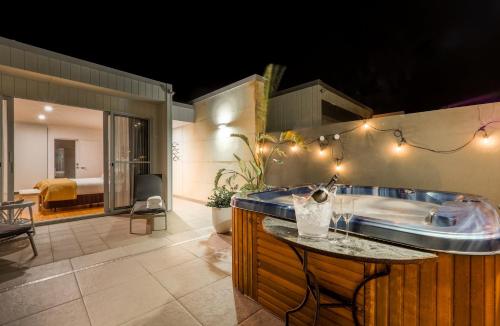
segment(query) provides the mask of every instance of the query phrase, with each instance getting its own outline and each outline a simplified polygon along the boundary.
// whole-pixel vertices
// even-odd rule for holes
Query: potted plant
[[[207,206],[212,208],[212,223],[217,233],[226,233],[230,231],[232,223],[231,214],[231,209],[230,204],[231,198],[235,193],[232,188],[228,189],[225,185],[218,187],[214,188],[212,195],[208,199]]]

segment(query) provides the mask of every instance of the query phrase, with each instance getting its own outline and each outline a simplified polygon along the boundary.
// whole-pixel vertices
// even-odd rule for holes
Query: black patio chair
[[[160,230],[166,230],[167,228],[167,212],[164,200],[162,199],[162,208],[147,208],[147,198],[154,196],[160,196],[161,198],[162,180],[161,175],[157,174],[149,174],[147,175],[136,175],[134,178],[134,203],[130,213],[130,233],[133,234],[132,229],[132,223],[133,219],[141,218],[146,219],[153,219],[159,214],[163,214],[165,219],[165,228]],[[153,225],[153,231],[159,231],[159,230],[155,230]],[[154,220],[152,224],[154,225]]]
[[[31,245],[34,255],[35,256],[39,255],[33,238],[34,230],[30,224],[8,224],[0,223],[0,243],[3,243],[16,237],[25,234],[27,235]]]

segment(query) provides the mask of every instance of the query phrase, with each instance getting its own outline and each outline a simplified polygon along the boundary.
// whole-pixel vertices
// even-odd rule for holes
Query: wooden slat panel
[[[388,298],[389,292],[389,281],[387,277],[382,277],[377,279],[376,280],[376,308],[377,306],[376,315],[376,325],[388,325],[389,319],[389,296]],[[377,272],[383,271],[386,268],[382,265],[377,265]]]
[[[403,325],[403,302],[404,266],[400,265],[395,265],[391,267],[391,271],[389,281],[389,309],[390,313],[389,317],[390,325]]]
[[[494,309],[495,320],[496,326],[500,325],[500,255],[496,255],[495,258],[495,273],[496,277],[495,284],[495,311]]]
[[[485,256],[484,259],[484,310],[485,311],[484,318],[484,324],[488,326],[495,326],[495,256]]]
[[[470,256],[455,256],[454,275],[454,319],[455,325],[470,325]]]
[[[237,255],[239,252],[239,248],[237,244],[238,236],[239,236],[237,228],[237,224],[236,222],[238,218],[239,214],[239,210],[232,208],[232,273],[233,287],[237,287],[238,282],[237,267]]]
[[[435,286],[437,277],[436,272],[437,274],[436,262],[429,262],[421,265],[420,267],[419,296],[420,298],[419,303],[419,307],[420,323],[423,325],[436,325],[436,310],[437,304],[436,300],[437,296],[436,291],[436,286]]]
[[[419,295],[419,271],[418,266],[414,265],[407,265],[404,269],[405,274],[404,277],[404,284],[403,293],[404,299],[403,305],[404,309],[403,314],[403,321],[405,326],[414,325],[418,325],[419,323],[418,313]]]
[[[454,281],[453,277],[454,265],[453,266],[454,259],[452,255],[444,254],[439,254],[439,258],[437,268],[437,302],[439,303],[437,307],[437,324],[445,326],[448,325],[453,325],[453,287]]]
[[[471,259],[471,283],[470,281],[471,292],[470,296],[471,300],[471,313],[470,311],[471,324],[476,325],[484,325],[485,320],[484,307],[485,292],[484,285],[485,278],[484,267],[484,257],[480,256],[472,256]]]
[[[238,233],[239,231],[238,245],[240,253],[238,257],[238,271],[239,279],[240,285],[239,283],[239,288],[242,293],[244,292],[244,288],[243,269],[243,248],[242,243],[243,245],[243,231],[242,224],[243,226],[243,221],[246,217],[246,212],[242,211],[239,217],[238,222]]]
[[[365,285],[364,290],[364,307],[365,311],[364,320],[365,325],[371,326],[375,325],[375,312],[376,304],[375,302],[376,286],[375,282],[370,282]],[[364,274],[366,278],[376,272],[376,264],[369,264],[367,263],[363,265],[365,270]]]
[[[247,267],[248,263],[247,258],[248,260],[248,240],[247,242],[248,234],[248,222],[249,216],[252,213],[247,211],[244,213],[244,217],[242,221],[242,253],[243,251],[242,259],[243,273],[243,277],[244,293],[248,293],[248,281],[249,283],[248,276],[249,278]]]

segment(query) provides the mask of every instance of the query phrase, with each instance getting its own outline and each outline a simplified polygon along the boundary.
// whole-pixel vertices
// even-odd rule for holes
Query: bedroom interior
[[[33,209],[33,215],[35,222],[40,221],[89,215],[95,215],[104,214],[103,149],[103,115],[101,111],[47,103],[15,98],[14,103],[14,185],[15,199],[23,199],[35,202]]]

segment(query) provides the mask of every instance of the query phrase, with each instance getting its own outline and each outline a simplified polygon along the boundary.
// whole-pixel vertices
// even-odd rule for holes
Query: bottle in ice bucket
[[[335,195],[336,190],[336,186],[330,186],[330,182],[328,187],[319,187],[309,195],[303,196],[292,195],[294,205],[296,220],[299,236],[310,238],[327,238],[332,212],[332,201]],[[324,188],[320,190],[325,191],[325,196],[321,195],[322,199],[319,203],[312,195],[317,192],[319,188]]]

